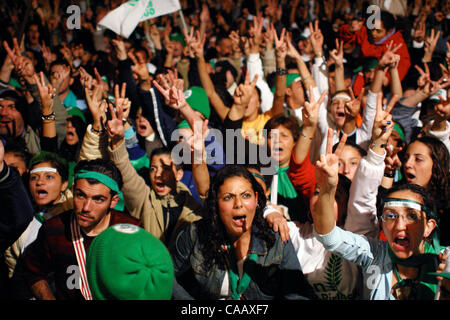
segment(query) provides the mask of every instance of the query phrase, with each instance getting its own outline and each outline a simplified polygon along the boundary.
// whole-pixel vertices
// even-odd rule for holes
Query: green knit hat
[[[286,76],[286,88],[288,88],[295,80],[299,78],[301,79],[301,76],[297,73],[288,73]],[[276,89],[276,85],[274,85],[271,89],[272,93],[275,93]]]
[[[117,224],[108,228],[95,238],[89,248],[86,261],[86,267],[89,286],[94,300],[171,300],[174,275],[173,263],[167,247],[158,239],[140,227],[130,224]]]
[[[67,114],[70,116],[78,116],[82,119],[84,123],[86,123],[86,119],[82,111],[77,107],[68,107],[67,109],[66,107]]]
[[[211,111],[208,97],[205,90],[201,87],[197,86],[193,86],[185,91],[184,94],[186,101],[192,109],[197,111],[201,113],[205,118],[209,119]],[[191,128],[187,123],[184,119],[176,128]]]

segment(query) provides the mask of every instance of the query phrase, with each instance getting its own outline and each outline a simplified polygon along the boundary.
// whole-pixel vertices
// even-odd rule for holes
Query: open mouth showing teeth
[[[233,217],[234,222],[236,226],[241,227],[243,227],[245,225],[245,221],[246,217],[244,215],[242,216],[237,216]]]
[[[397,248],[404,248],[408,246],[409,245],[409,241],[408,237],[397,237],[394,239],[394,243],[395,243]]]

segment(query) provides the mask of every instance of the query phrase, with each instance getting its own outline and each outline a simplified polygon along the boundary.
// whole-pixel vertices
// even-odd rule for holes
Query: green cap
[[[209,119],[211,111],[208,97],[205,90],[201,87],[197,86],[193,86],[184,92],[184,96],[187,102],[193,110],[200,112],[205,118]]]
[[[172,259],[166,246],[158,239],[140,227],[130,224],[117,224],[110,227],[97,236],[92,242],[87,253],[86,266],[87,277],[92,296],[95,300],[171,300],[174,271]]]
[[[85,123],[86,123],[86,119],[82,111],[77,107],[68,107],[66,110],[69,116],[76,116],[80,117],[83,121]]]
[[[367,58],[363,64],[363,70],[364,72],[369,70],[374,69],[377,67],[378,63],[378,59],[374,58]]]
[[[288,88],[292,83],[293,82],[298,78],[302,79],[301,78],[301,76],[297,73],[289,73],[287,74],[286,75],[286,88]],[[274,85],[271,89],[272,93],[275,93],[276,89],[276,85]]]
[[[179,33],[174,33],[170,35],[170,39],[171,41],[175,41],[180,42],[183,46],[184,48],[185,44],[185,41],[183,36]]]

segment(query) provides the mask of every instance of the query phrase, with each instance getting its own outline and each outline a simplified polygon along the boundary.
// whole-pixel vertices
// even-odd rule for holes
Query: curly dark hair
[[[208,195],[204,208],[208,211],[204,218],[199,221],[198,229],[199,233],[198,235],[201,246],[201,250],[204,257],[204,267],[207,271],[212,265],[217,265],[225,270],[227,263],[227,256],[222,246],[230,243],[226,233],[225,227],[220,217],[220,213],[218,207],[218,195],[220,187],[224,184],[225,180],[232,177],[241,177],[249,181],[252,186],[253,191],[258,194],[258,202],[252,227],[252,236],[256,236],[265,242],[268,248],[272,247],[275,242],[275,236],[263,216],[263,210],[266,204],[266,200],[264,194],[263,189],[250,172],[243,165],[224,165],[215,175],[212,181]]]
[[[442,211],[447,207],[449,191],[449,152],[446,146],[441,141],[436,138],[428,136],[424,136],[411,141],[410,144],[417,141],[422,143],[428,147],[430,151],[430,155],[433,162],[432,173],[431,179],[426,187],[427,190],[435,200],[436,205],[434,209],[436,213],[442,214]]]

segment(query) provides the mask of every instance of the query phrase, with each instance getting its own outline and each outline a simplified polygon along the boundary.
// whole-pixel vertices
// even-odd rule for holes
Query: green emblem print
[[[326,274],[325,278],[327,282],[326,284],[329,291],[335,291],[339,292],[338,287],[342,279],[341,273],[342,259],[338,256],[334,254],[333,253],[330,257],[329,261],[325,269],[325,274]]]

